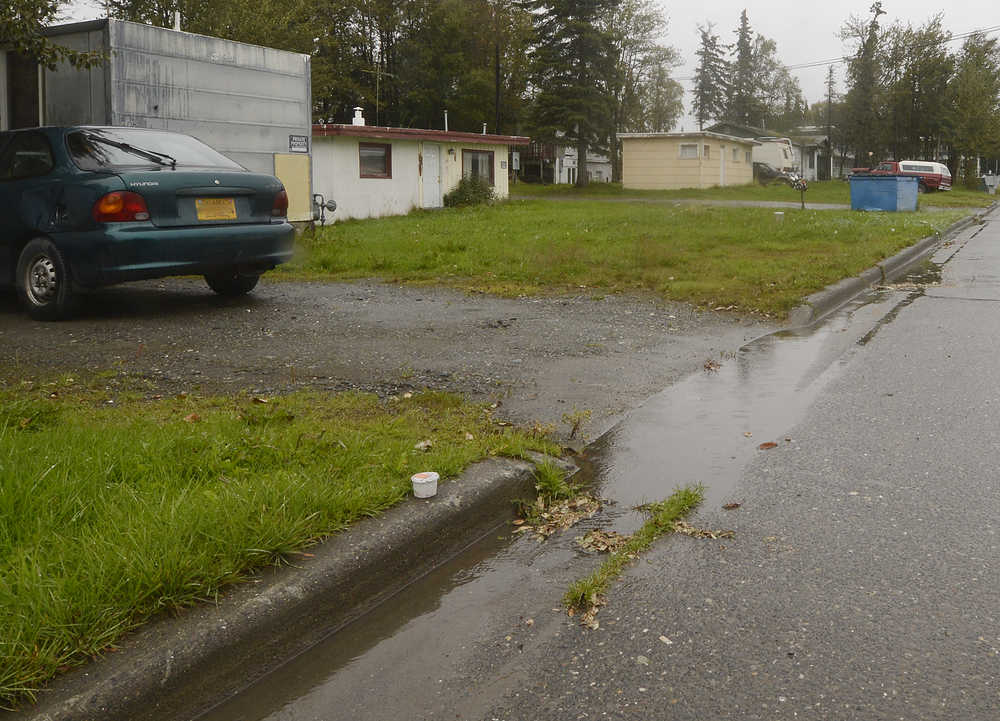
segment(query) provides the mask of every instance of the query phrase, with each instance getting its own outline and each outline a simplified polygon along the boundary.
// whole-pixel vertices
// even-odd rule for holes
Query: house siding
[[[432,141],[390,139],[349,136],[313,136],[313,190],[336,203],[335,219],[363,219],[405,214],[416,208],[425,207],[421,169],[424,144]],[[508,149],[507,145],[434,141],[440,150],[442,196],[455,188],[462,176],[462,150],[484,150],[494,153],[494,190],[498,198],[506,198],[509,192],[507,163]],[[359,143],[387,144],[391,146],[391,178],[360,178]]]
[[[743,143],[733,139],[722,140],[718,138],[693,136],[673,137],[623,137],[623,186],[627,189],[653,189],[706,188],[723,184],[722,170],[723,154],[725,154],[725,186],[751,183],[753,179],[752,163],[745,162],[745,154],[752,149],[752,143]],[[697,144],[699,157],[689,159],[680,157],[680,144]],[[709,159],[703,157],[704,145],[710,146]],[[737,147],[737,160],[733,159],[731,150]]]

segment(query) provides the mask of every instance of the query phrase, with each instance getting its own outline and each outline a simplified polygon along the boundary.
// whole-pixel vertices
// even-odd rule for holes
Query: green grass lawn
[[[520,456],[527,448],[559,452],[548,440],[495,424],[485,409],[446,394],[428,393],[386,400],[363,394],[298,394],[269,399],[109,397],[102,384],[83,384],[68,377],[53,383],[18,382],[0,377],[0,709],[27,699],[49,678],[108,649],[123,633],[162,611],[170,612],[215,595],[221,588],[245,578],[252,569],[279,562],[288,554],[397,503],[408,495],[410,474],[436,469],[444,480],[455,476],[471,463],[489,455]],[[434,443],[427,452],[413,448],[425,439]]]
[[[843,278],[854,275],[963,216],[964,211],[905,213],[860,213],[848,211],[786,211],[780,223],[772,209],[587,201],[569,203],[551,199],[515,200],[490,207],[415,212],[410,215],[373,220],[339,222],[302,239],[300,258],[275,272],[276,277],[348,280],[375,277],[389,281],[441,284],[468,290],[501,294],[587,293],[598,294],[649,290],[666,298],[714,308],[718,307],[783,316],[805,296]]]
[[[729,200],[800,202],[800,193],[781,183],[773,183],[769,186],[753,185],[655,191],[647,190],[623,190],[620,183],[594,183],[582,189],[567,184],[559,185],[548,185],[521,183],[511,186],[511,194],[515,197],[555,197],[610,198],[678,199]],[[922,194],[919,199],[920,208],[983,207],[990,205],[997,198],[980,192],[956,188],[951,191]],[[850,204],[849,183],[844,180],[810,182],[804,198],[807,203]]]

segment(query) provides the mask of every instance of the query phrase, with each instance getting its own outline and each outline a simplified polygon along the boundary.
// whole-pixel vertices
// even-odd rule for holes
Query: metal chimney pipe
[[[444,111],[444,129],[446,133],[448,130],[448,111],[446,108]]]

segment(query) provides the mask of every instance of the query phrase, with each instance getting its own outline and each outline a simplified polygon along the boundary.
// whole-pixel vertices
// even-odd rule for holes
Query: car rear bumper
[[[158,228],[149,223],[131,223],[109,224],[92,231],[54,234],[53,239],[62,251],[69,265],[74,281],[80,285],[93,287],[128,281],[178,275],[197,275],[235,268],[248,273],[261,273],[289,260],[292,256],[295,231],[287,221],[265,224],[170,228]]]

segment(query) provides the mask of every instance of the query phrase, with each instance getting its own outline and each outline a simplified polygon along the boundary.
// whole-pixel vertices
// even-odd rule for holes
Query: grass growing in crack
[[[702,485],[680,488],[665,500],[645,507],[649,517],[640,529],[632,535],[627,544],[607,558],[602,565],[589,576],[572,584],[563,597],[563,605],[572,612],[585,611],[600,604],[601,596],[613,580],[619,576],[627,564],[659,538],[673,530],[674,523],[685,516],[702,502],[704,494]]]
[[[130,393],[109,395],[107,383],[64,378],[51,382],[21,382],[0,376],[0,709],[27,700],[48,679],[105,651],[124,633],[160,612],[172,612],[216,595],[223,587],[246,578],[256,567],[281,562],[288,553],[341,530],[360,518],[377,515],[408,496],[410,474],[432,468],[447,480],[478,459],[491,455],[523,456],[528,449],[557,453],[555,444],[494,422],[484,408],[443,393],[414,393],[411,398],[382,399],[370,394],[301,393],[275,398],[133,398]],[[416,442],[430,438],[435,442],[428,452],[414,450]]]
[[[581,492],[580,488],[569,483],[565,472],[555,464],[547,462],[538,463],[534,473],[537,496],[534,500],[526,500],[522,499],[516,502],[519,514],[526,523],[533,524],[539,522],[539,514],[556,502],[572,498]]]

